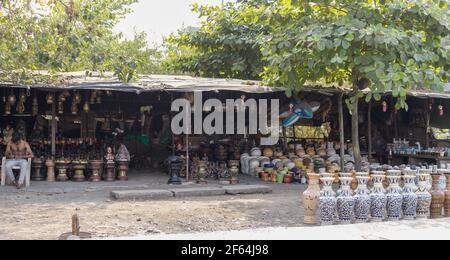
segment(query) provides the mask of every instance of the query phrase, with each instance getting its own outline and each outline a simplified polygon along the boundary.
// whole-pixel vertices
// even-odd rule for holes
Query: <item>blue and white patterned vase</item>
[[[351,224],[353,220],[355,203],[352,190],[351,189],[351,184],[353,180],[353,178],[349,177],[340,177],[341,187],[341,192],[339,196],[337,198],[337,209],[340,223],[343,224]]]
[[[337,202],[336,195],[332,188],[335,178],[325,177],[321,179],[323,185],[319,202],[319,213],[321,225],[332,225],[335,223],[335,219],[337,206]]]
[[[373,172],[372,178],[374,183],[374,186],[371,192],[371,222],[382,222],[386,217],[387,198],[386,194],[386,190],[384,189],[383,182],[385,178],[384,172]]]
[[[371,204],[370,191],[367,187],[367,183],[369,182],[370,178],[367,173],[364,175],[357,175],[356,177],[358,184],[358,186],[355,192],[354,198],[355,204],[355,222],[358,223],[366,223],[369,221],[370,217],[370,210]]]
[[[415,182],[416,177],[414,172],[406,172],[404,176],[403,177],[404,181],[403,198],[402,208],[403,212],[403,216],[405,220],[415,220],[416,218],[417,213],[418,197],[416,193],[415,192],[417,189]]]
[[[431,194],[428,190],[428,184],[430,176],[430,174],[426,173],[425,173],[421,169],[420,173],[416,176],[419,178],[418,190],[416,191],[416,195],[418,196],[417,217],[422,219],[424,218],[428,218],[430,215],[430,211],[432,199],[432,195]]]
[[[403,197],[402,193],[403,191],[400,185],[401,175],[400,177],[401,172],[400,172],[393,174],[388,172],[389,175],[387,177],[389,184],[389,186],[387,190],[387,210],[388,220],[393,221],[398,221],[401,219],[402,213],[402,209]]]

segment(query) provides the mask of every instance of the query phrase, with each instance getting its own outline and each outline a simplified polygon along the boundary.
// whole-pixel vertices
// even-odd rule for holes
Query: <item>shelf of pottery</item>
[[[339,144],[320,142],[311,142],[306,145],[300,144],[291,144],[285,149],[278,147],[256,147],[251,149],[250,153],[245,153],[240,156],[241,166],[241,172],[246,175],[254,176],[266,182],[283,183],[299,183],[306,184],[308,180],[308,173],[333,173],[337,179],[340,169],[341,157],[337,154],[337,150],[340,149]],[[350,154],[346,154],[344,157],[345,164],[344,168],[350,172],[354,169],[354,157]],[[369,164],[367,158],[364,158],[364,167],[368,168]],[[282,152],[286,150],[289,152]]]
[[[309,174],[309,186],[303,195],[305,214],[304,223],[313,225],[318,224],[324,225],[345,224],[405,220],[450,217],[450,169],[440,169],[436,170],[423,168],[413,170],[408,167],[401,169],[392,167],[386,171],[381,168],[371,170],[370,174],[366,172],[358,172],[355,177],[350,173],[339,173],[340,186],[337,190],[333,184],[335,180],[334,174],[327,173],[317,174]],[[356,179],[357,184],[354,190],[351,186],[351,183]],[[446,180],[446,183],[442,184],[442,180]]]

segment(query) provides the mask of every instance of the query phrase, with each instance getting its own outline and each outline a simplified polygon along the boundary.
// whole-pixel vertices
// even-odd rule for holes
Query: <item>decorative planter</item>
[[[323,183],[323,187],[321,193],[319,201],[319,213],[321,225],[332,225],[335,223],[335,219],[337,207],[337,200],[335,196],[335,193],[332,188],[335,178],[320,178],[321,182]]]
[[[402,190],[399,184],[400,182],[401,176],[396,176],[390,175],[386,178],[388,178],[389,186],[387,192],[387,211],[388,219],[391,221],[398,221],[401,219],[403,198],[402,191]],[[400,174],[402,173],[397,173]]]
[[[116,166],[114,162],[110,161],[109,161],[105,163],[105,168],[104,177],[103,177],[105,181],[110,182],[114,182],[116,179]]]
[[[418,218],[428,218],[430,214],[430,210],[432,198],[431,194],[428,191],[428,187],[427,189],[429,176],[428,174],[421,173],[416,176],[419,178],[418,190],[417,188],[416,195],[418,196],[417,217]]]
[[[73,181],[78,182],[84,182],[86,178],[85,177],[86,164],[85,164],[81,162],[78,162],[73,164],[74,175],[72,178]]]
[[[120,181],[128,181],[128,176],[127,176],[129,168],[129,162],[127,161],[117,161],[118,169],[117,179]]]
[[[182,170],[183,166],[183,161],[180,157],[176,156],[170,156],[167,160],[168,166],[168,170],[170,177],[168,181],[168,184],[175,185],[181,185],[182,183],[181,179],[179,178],[181,170]]]
[[[228,171],[230,175],[230,184],[238,184],[239,182],[238,178],[239,172],[239,161],[234,160],[230,160],[229,162],[228,160],[228,165],[229,169]]]
[[[337,198],[337,209],[340,223],[343,224],[351,224],[353,219],[355,202],[353,196],[351,188],[351,185],[353,178],[349,177],[342,177],[340,178],[341,184],[341,192],[339,196]]]
[[[100,182],[101,180],[101,176],[103,165],[103,161],[101,160],[91,160],[90,162],[89,160],[89,165],[88,167],[91,172],[89,179],[92,182]]]
[[[56,181],[55,174],[55,162],[53,160],[49,159],[50,160],[47,160],[45,164],[47,168],[47,181],[50,182],[54,182]]]
[[[406,175],[402,178],[404,179],[403,200],[402,205],[403,215],[405,220],[414,220],[416,217],[417,213],[416,213],[418,202],[418,197],[416,193],[415,192],[417,189],[415,182],[416,176],[414,175]]]
[[[370,198],[371,196],[371,221],[374,222],[379,222],[383,221],[386,217],[387,198],[385,188],[384,190],[383,182],[386,176],[382,175],[372,175],[373,180],[374,182],[374,186],[371,193]]]
[[[32,162],[32,166],[33,170],[31,178],[34,181],[44,181],[45,179],[45,177],[43,173],[42,174],[42,169],[44,165],[44,161],[40,158],[34,158]]]
[[[69,166],[69,162],[67,161],[57,161],[56,164],[56,169],[58,174],[56,178],[57,181],[61,182],[65,182],[69,180],[68,173]]]
[[[267,182],[271,182],[271,178],[269,174],[270,173],[264,172],[262,174],[262,181]]]
[[[450,217],[450,171],[447,171],[447,173],[445,173],[446,181],[445,202],[444,210],[445,212],[445,217]]]
[[[431,218],[440,218],[443,216],[442,213],[444,208],[445,198],[445,193],[441,190],[440,185],[440,179],[442,175],[443,174],[440,173],[436,174],[431,174],[433,182],[432,191],[430,192],[432,197],[431,206]]]
[[[206,178],[208,174],[207,171],[207,162],[205,161],[198,161],[198,166],[197,179],[197,183],[200,184],[207,184]]]
[[[303,194],[303,204],[305,211],[304,223],[312,225],[318,224],[318,213],[320,194],[320,184],[319,186],[320,175],[316,174],[309,174],[309,183],[308,188]]]
[[[358,182],[358,186],[355,192],[354,200],[355,202],[355,219],[356,223],[365,223],[369,221],[370,215],[370,210],[371,202],[370,191],[367,187],[367,184],[370,179],[370,178],[367,173],[366,176],[356,176],[357,182]]]
[[[292,174],[288,174],[284,176],[284,183],[289,184],[291,184],[293,182],[293,178]]]
[[[285,174],[281,172],[280,171],[277,175],[277,182],[278,184],[282,184],[283,183]]]

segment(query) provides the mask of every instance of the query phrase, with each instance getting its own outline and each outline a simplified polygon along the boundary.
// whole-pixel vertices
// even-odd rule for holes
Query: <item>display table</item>
[[[421,163],[436,164],[434,165],[450,164],[450,157],[446,157],[427,155],[406,155],[394,154],[396,155],[391,155],[388,157],[390,166],[391,165],[397,165],[404,164],[417,165]]]

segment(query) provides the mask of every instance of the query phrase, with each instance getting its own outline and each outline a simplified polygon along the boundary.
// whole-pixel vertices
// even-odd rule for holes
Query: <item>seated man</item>
[[[17,188],[17,189],[21,189],[23,187],[27,171],[28,165],[27,158],[33,158],[34,156],[30,146],[24,139],[20,132],[14,132],[11,140],[8,144],[6,150],[6,158],[7,160],[5,164],[6,174],[7,176]],[[20,167],[20,176],[17,182],[13,172],[13,167]]]

